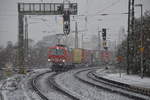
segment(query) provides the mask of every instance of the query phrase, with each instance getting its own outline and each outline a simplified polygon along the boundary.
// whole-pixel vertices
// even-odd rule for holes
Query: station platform
[[[145,88],[149,90],[150,90],[150,77],[145,77],[141,78],[140,76],[136,75],[128,75],[125,73],[120,73],[122,74],[118,73],[112,73],[108,72],[107,74],[107,71],[103,72],[101,70],[97,70],[96,73],[98,75],[101,77],[111,80],[126,84],[128,84],[132,86],[140,87],[141,88]]]

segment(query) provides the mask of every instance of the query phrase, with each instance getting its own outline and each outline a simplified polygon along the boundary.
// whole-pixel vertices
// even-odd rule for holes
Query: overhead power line
[[[115,0],[117,1],[113,2],[109,5],[97,12],[100,13],[101,13],[106,10],[119,3],[121,0]]]
[[[76,16],[77,18],[86,17],[91,17],[98,16],[102,16],[115,15],[128,15],[128,12],[123,12],[125,13],[105,13],[93,14],[87,14],[89,15],[84,14],[78,15]],[[75,17],[75,16],[74,16],[74,17]]]
[[[11,16],[15,16],[15,17],[19,15],[15,14],[0,14],[1,17],[5,16],[3,17],[9,16],[7,17]]]

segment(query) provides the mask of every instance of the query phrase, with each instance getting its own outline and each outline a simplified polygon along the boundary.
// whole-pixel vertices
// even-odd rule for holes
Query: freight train
[[[48,60],[51,64],[52,62],[52,68],[51,66],[52,71],[65,71],[69,69],[71,69],[77,66],[78,64],[78,66],[82,65],[83,66],[96,65],[96,66],[101,64],[105,64],[109,62],[110,62],[110,55],[111,55],[109,51],[100,51],[100,52],[97,50],[90,50],[78,48],[68,48],[68,47],[64,45],[60,45],[61,44],[51,47],[48,48]]]
[[[92,52],[93,54],[92,50],[87,50],[79,48],[69,48],[64,45],[55,45],[57,46],[49,47],[48,50],[48,61],[52,63],[52,68],[51,66],[52,71],[64,71],[72,68],[76,66],[74,65],[81,64],[88,65],[92,64],[92,59],[93,61],[92,55],[93,57]]]

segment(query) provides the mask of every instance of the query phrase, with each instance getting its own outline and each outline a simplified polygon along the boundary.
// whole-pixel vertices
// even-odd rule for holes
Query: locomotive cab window
[[[62,49],[50,49],[51,56],[52,55],[64,55],[64,50]]]

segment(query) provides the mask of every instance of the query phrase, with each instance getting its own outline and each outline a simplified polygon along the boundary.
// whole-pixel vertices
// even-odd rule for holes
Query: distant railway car
[[[83,54],[83,58],[82,62],[85,64],[86,64],[90,65],[91,63],[92,52],[93,51],[89,50],[84,49]]]
[[[94,50],[93,49],[92,54],[91,60],[93,65],[100,65],[102,61],[101,52],[103,52],[98,50]]]
[[[110,62],[111,52],[109,51],[101,51],[101,59],[104,65],[105,64],[107,63]]]

